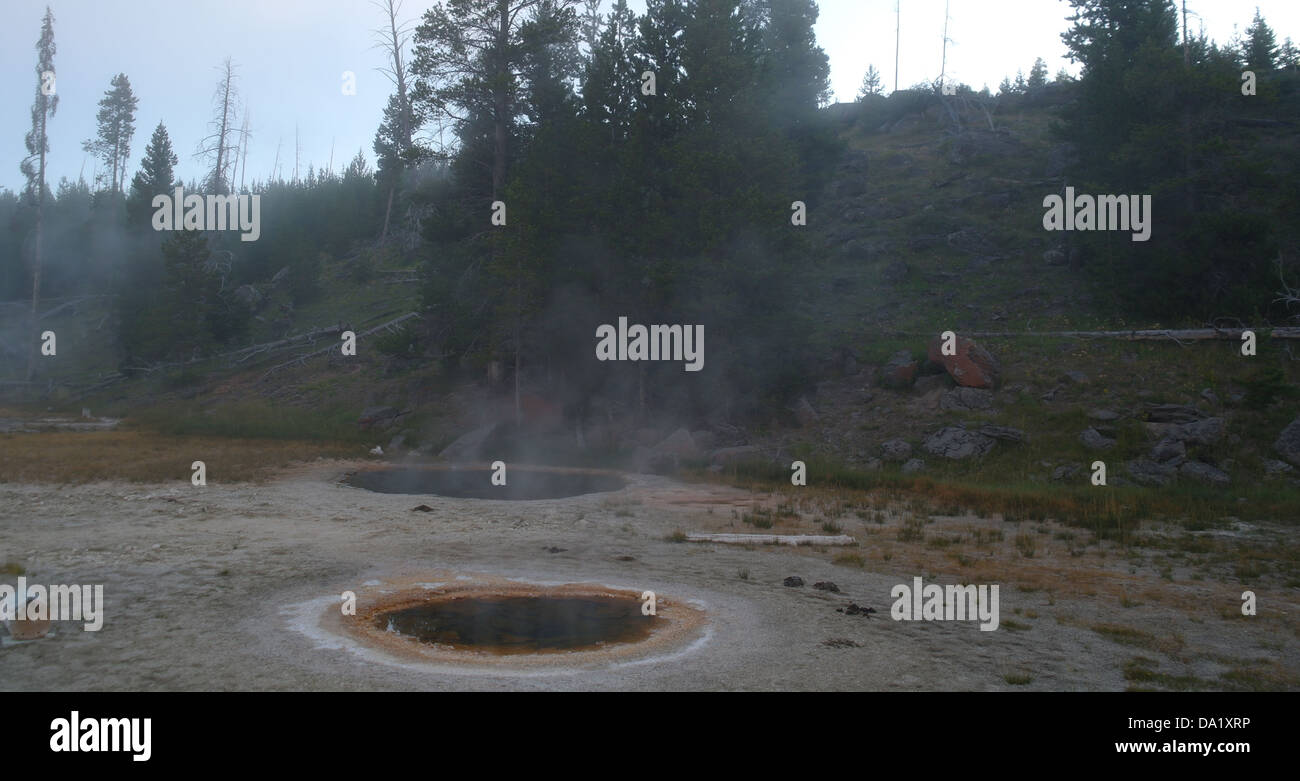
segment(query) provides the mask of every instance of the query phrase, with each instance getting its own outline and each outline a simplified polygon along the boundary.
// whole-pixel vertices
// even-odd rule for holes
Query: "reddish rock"
[[[519,402],[522,421],[523,425],[539,429],[550,429],[559,428],[563,423],[563,411],[560,405],[547,400],[535,394],[525,392],[520,394]],[[513,416],[513,399],[510,412]]]
[[[880,382],[885,388],[902,389],[910,387],[913,383],[917,373],[918,365],[909,352],[905,350],[895,354],[887,364],[881,369]]]
[[[965,387],[993,389],[999,383],[1001,369],[1000,364],[988,351],[969,338],[958,336],[955,341],[955,355],[943,355],[941,349],[943,342],[940,337],[936,337],[929,343],[928,356],[931,361],[942,364],[949,374],[958,385]]]

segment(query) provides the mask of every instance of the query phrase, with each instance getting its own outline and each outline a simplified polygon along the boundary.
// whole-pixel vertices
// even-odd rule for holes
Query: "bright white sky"
[[[96,161],[81,151],[81,142],[93,135],[97,103],[116,72],[126,72],[140,101],[130,167],[135,171],[151,132],[161,118],[167,126],[180,159],[179,174],[187,180],[201,176],[192,152],[205,132],[219,64],[228,54],[239,67],[241,92],[252,116],[249,179],[269,176],[279,148],[281,174],[292,176],[296,126],[301,142],[301,171],[330,164],[338,171],[360,148],[373,163],[372,140],[391,86],[377,70],[383,60],[370,31],[381,24],[382,14],[365,0],[51,0],[55,18],[57,90],[62,104],[52,122],[49,182],[93,175]],[[1038,55],[1047,60],[1051,74],[1066,64],[1059,35],[1067,27],[1068,4],[1062,0],[950,0],[949,75],[978,88],[1029,68]],[[832,84],[837,100],[853,100],[868,64],[875,64],[889,89],[894,84],[895,0],[822,0],[817,39],[830,57]],[[18,190],[23,182],[18,169],[35,85],[35,46],[45,3],[38,0],[4,0],[0,43],[0,186]],[[932,80],[939,74],[945,0],[902,0],[902,35],[899,86]],[[1211,37],[1224,43],[1246,27],[1257,4],[1279,38],[1300,37],[1300,0],[1190,0],[1193,31],[1203,26]],[[433,0],[405,0],[404,18],[416,20]],[[341,95],[341,73],[349,69],[357,75],[357,95]],[[644,0],[629,0],[636,11],[644,10]]]

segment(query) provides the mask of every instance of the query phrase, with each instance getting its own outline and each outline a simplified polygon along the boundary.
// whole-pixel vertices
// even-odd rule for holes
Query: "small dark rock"
[[[1266,474],[1271,476],[1291,473],[1295,469],[1289,464],[1282,461],[1271,459],[1263,459]]]
[[[941,390],[948,388],[951,382],[947,374],[924,374],[924,364],[922,368],[923,375],[917,378],[913,386],[913,392],[917,395],[924,395],[932,391]]]
[[[820,590],[827,591],[835,593],[839,593],[840,590],[838,586],[832,582],[828,581],[822,581],[814,583],[813,588]]]
[[[1300,418],[1299,416],[1283,429],[1273,446],[1275,451],[1286,461],[1295,466],[1300,466]]]
[[[1106,450],[1112,447],[1116,444],[1115,440],[1104,436],[1095,428],[1089,428],[1081,433],[1080,440],[1085,447],[1094,450]]]
[[[992,438],[979,433],[967,431],[963,428],[950,426],[944,428],[927,438],[922,447],[930,454],[956,460],[985,455],[994,447],[996,441]]]
[[[898,439],[893,439],[885,441],[881,445],[881,456],[884,460],[902,462],[911,458],[913,450],[911,445],[904,440]]]
[[[1182,476],[1207,485],[1225,485],[1231,482],[1230,476],[1225,472],[1211,465],[1198,461],[1187,461],[1180,466],[1179,471]]]
[[[1126,467],[1129,474],[1136,482],[1146,485],[1161,486],[1168,485],[1177,473],[1176,467],[1159,464],[1148,459],[1137,459],[1127,463]]]
[[[1167,435],[1193,445],[1208,445],[1217,442],[1225,432],[1225,420],[1220,417],[1213,417],[1202,420],[1194,421],[1172,427]]]
[[[979,388],[963,387],[958,387],[947,391],[941,399],[940,404],[941,409],[953,411],[963,411],[986,410],[991,408],[993,404],[993,395],[991,391]]]
[[[1057,467],[1053,471],[1051,479],[1055,481],[1059,481],[1071,479],[1078,475],[1082,470],[1082,466],[1077,464],[1070,464]]]
[[[919,458],[913,458],[905,462],[901,468],[902,474],[913,474],[921,472],[925,470],[926,464],[924,460]]]
[[[1146,408],[1147,420],[1154,423],[1175,423],[1179,424],[1195,422],[1207,416],[1193,406],[1170,404],[1155,404],[1147,403]]]
[[[985,436],[1004,441],[1018,443],[1024,441],[1025,437],[1024,432],[1018,429],[1006,426],[991,424],[986,424],[979,429],[979,432]]]
[[[804,584],[804,580],[798,576],[789,576],[784,579],[783,585],[787,587],[802,587]]]
[[[1176,466],[1186,460],[1186,445],[1180,440],[1167,437],[1158,442],[1152,449],[1150,453],[1151,459],[1159,463]]]

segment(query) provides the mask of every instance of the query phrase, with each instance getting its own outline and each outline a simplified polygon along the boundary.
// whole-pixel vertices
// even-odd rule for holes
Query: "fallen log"
[[[856,539],[846,535],[799,535],[720,533],[687,533],[686,540],[692,542],[711,542],[733,544],[780,544],[796,546],[801,545],[824,545],[841,546],[856,545]]]
[[[305,364],[311,358],[339,349],[339,345],[332,344],[326,347],[297,357],[291,360],[272,367],[263,374],[260,380],[264,380],[273,373],[289,366]],[[418,313],[411,312],[356,334],[357,340],[383,330],[391,332],[395,326],[410,319],[419,317]]]
[[[1075,338],[1107,338],[1130,341],[1153,341],[1168,340],[1175,341],[1240,340],[1243,332],[1252,331],[1258,335],[1279,339],[1300,339],[1300,327],[1262,327],[1258,328],[1224,328],[1139,330],[1117,331],[985,331],[959,332],[963,336],[986,338],[1050,337]],[[909,332],[898,335],[905,336],[934,336],[930,334]]]

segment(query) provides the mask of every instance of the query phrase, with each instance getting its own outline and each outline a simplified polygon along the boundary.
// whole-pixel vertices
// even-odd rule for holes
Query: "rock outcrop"
[[[984,455],[991,451],[997,442],[991,437],[959,427],[946,427],[928,437],[922,446],[925,451],[933,455],[954,460],[961,460]]]
[[[1274,450],[1286,461],[1295,466],[1300,466],[1300,417],[1296,417],[1282,432],[1274,444]]]

